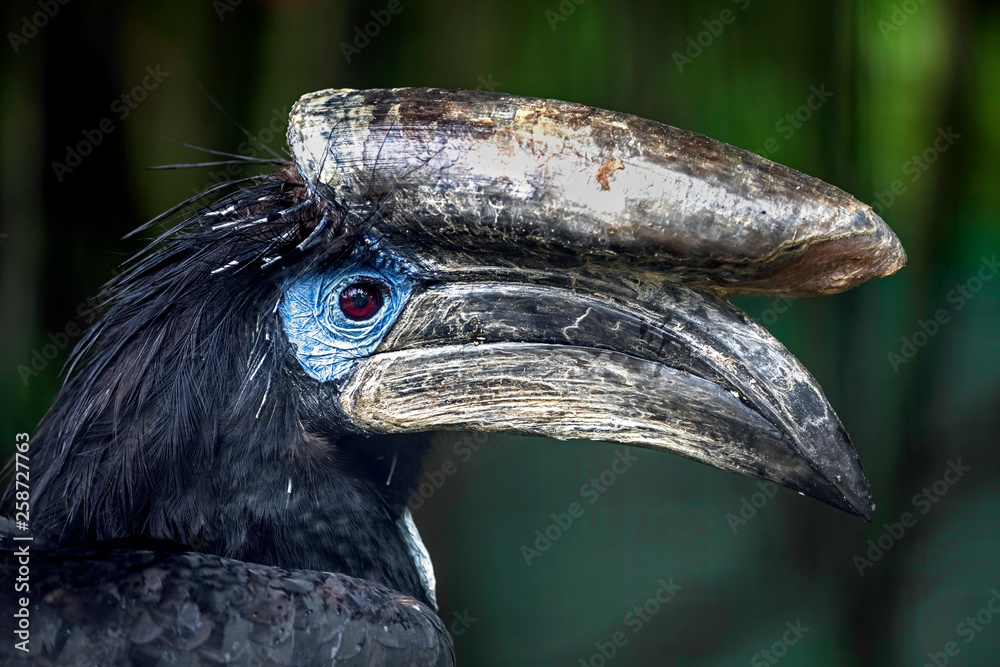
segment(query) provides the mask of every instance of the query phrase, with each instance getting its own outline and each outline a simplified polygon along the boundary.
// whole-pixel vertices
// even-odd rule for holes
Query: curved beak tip
[[[811,489],[811,493],[806,494],[853,515],[863,518],[867,522],[871,522],[875,508],[871,486],[855,454],[852,458],[854,464],[850,470],[840,474],[818,473],[821,480],[818,488]]]
[[[870,263],[871,273],[866,279],[872,279],[886,277],[895,273],[907,263],[907,255],[900,240],[884,220],[867,205],[864,214],[875,228],[875,232],[871,237],[872,241],[867,249],[867,259]]]
[[[862,479],[863,486],[849,496],[845,494],[845,500],[849,506],[849,511],[870,523],[872,520],[875,507],[872,497],[872,491],[867,479]]]

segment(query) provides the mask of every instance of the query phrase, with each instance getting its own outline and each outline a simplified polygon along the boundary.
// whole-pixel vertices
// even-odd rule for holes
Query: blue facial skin
[[[279,309],[285,332],[295,351],[296,357],[307,374],[322,383],[337,380],[348,374],[355,360],[369,356],[375,351],[407,302],[412,292],[412,283],[398,262],[383,253],[364,258],[356,256],[334,270],[306,275],[288,287]],[[350,319],[342,312],[339,302],[341,291],[357,282],[377,286],[381,293],[382,305],[369,319],[360,321]]]

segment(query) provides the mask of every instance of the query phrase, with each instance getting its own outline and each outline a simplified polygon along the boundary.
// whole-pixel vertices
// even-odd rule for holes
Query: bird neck
[[[226,481],[234,486],[218,501],[214,517],[199,534],[200,550],[279,567],[338,572],[380,583],[429,603],[430,599],[406,536],[406,503],[418,483],[423,457],[429,446],[429,438],[423,435],[408,437],[343,436],[330,447],[326,465],[311,464],[306,468],[277,463],[264,470],[248,471],[241,478],[229,477]]]
[[[114,443],[99,447],[87,437],[73,443],[64,457],[53,456],[61,450],[51,436],[61,431],[57,422],[48,421],[32,441],[34,466],[46,473],[34,496],[34,530],[51,538],[60,547],[94,546],[109,542],[134,548],[175,548],[203,552],[276,567],[337,572],[385,585],[427,603],[433,602],[406,537],[406,503],[416,487],[429,441],[429,436],[369,436],[308,433],[275,448],[267,435],[257,441],[241,438],[242,448],[225,436],[212,457],[204,457],[195,443],[177,448],[178,456],[171,461],[148,461],[153,468],[146,477],[130,470],[120,444],[136,438],[125,429]],[[152,451],[169,448],[151,436],[143,442]],[[5,498],[4,508],[8,513],[12,506]]]

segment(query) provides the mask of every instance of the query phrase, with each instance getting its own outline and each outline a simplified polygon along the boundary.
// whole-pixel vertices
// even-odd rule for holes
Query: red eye
[[[340,308],[346,317],[352,320],[368,320],[378,311],[382,304],[381,293],[376,286],[366,283],[354,283],[345,288],[340,294],[339,299]]]

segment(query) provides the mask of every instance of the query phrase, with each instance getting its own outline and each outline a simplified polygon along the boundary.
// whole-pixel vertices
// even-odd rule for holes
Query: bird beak
[[[489,431],[570,439],[604,440],[671,451],[720,468],[773,481],[869,519],[873,508],[868,481],[848,436],[815,380],[777,340],[723,300],[663,281],[625,295],[610,284],[592,283],[570,287],[503,281],[484,273],[481,278],[445,285],[414,296],[378,352],[363,362],[339,393],[346,416],[366,431],[386,433],[452,429]]]
[[[302,176],[323,196],[370,223],[369,233],[412,265],[420,279],[408,303],[375,353],[358,363],[338,394],[344,414],[366,432],[392,433],[452,429],[611,441],[674,452],[717,467],[775,482],[870,520],[874,508],[869,483],[848,435],[813,377],[776,339],[726,300],[728,293],[811,295],[841,291],[870,278],[891,274],[906,262],[899,240],[870,208],[830,185],[706,137],[625,115],[559,102],[481,93],[419,89],[386,91],[322,91],[302,98],[293,110],[288,142]]]

